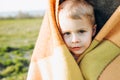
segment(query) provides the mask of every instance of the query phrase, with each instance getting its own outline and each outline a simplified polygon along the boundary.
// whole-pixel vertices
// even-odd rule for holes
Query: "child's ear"
[[[93,27],[93,31],[92,36],[95,36],[96,32],[96,29],[97,25],[96,23]]]

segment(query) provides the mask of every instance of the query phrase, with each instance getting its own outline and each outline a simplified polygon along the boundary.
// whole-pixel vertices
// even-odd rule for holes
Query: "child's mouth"
[[[71,47],[72,51],[77,51],[81,49],[81,47],[72,47],[72,49]]]

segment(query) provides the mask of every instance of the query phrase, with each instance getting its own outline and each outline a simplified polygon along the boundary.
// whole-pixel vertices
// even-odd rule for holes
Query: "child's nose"
[[[72,43],[79,43],[80,42],[79,37],[77,34],[73,34],[72,37]]]

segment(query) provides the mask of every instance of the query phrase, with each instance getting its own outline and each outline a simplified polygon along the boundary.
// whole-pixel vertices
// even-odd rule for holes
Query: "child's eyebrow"
[[[68,30],[64,31],[62,31],[62,33],[71,32]]]
[[[77,30],[77,32],[84,31],[86,31],[86,29],[81,29]]]
[[[85,27],[83,28],[77,29],[80,30],[84,30],[89,29]]]

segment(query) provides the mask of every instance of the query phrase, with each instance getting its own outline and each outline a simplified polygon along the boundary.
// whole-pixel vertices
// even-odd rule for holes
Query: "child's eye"
[[[66,36],[71,34],[69,33],[71,32],[67,32],[63,33],[64,37],[66,34]]]
[[[83,33],[87,31],[84,30],[79,30],[79,33]]]

